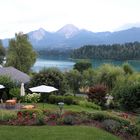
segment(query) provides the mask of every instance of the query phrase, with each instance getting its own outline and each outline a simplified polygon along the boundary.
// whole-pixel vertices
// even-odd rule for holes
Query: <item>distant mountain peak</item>
[[[67,37],[67,39],[72,37],[78,33],[79,31],[79,29],[75,26],[71,24],[66,24],[66,25],[62,27],[62,28],[57,31],[57,33],[58,33],[65,36],[66,39]]]
[[[45,37],[46,33],[46,30],[42,28],[39,28],[39,29],[32,32],[31,38],[33,38],[37,40],[37,41],[41,40]]]

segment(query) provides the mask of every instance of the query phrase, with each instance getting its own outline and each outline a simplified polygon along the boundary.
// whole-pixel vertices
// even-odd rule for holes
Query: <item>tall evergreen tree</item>
[[[15,39],[11,39],[9,42],[9,46],[7,54],[7,57],[6,66],[12,66],[18,69],[19,70],[20,70],[27,73],[29,72],[31,67],[32,67],[36,60],[36,53],[33,49],[31,44],[28,40],[28,36],[27,35],[22,33],[23,32],[19,32],[21,33],[15,34]]]

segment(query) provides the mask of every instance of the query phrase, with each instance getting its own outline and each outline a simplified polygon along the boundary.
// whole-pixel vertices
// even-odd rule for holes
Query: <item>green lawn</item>
[[[63,108],[65,110],[79,111],[80,112],[82,111],[93,112],[94,110],[95,109],[80,106],[78,105],[67,105],[65,104]],[[43,103],[45,104],[41,103],[38,103],[36,104],[37,108],[43,109],[43,105],[44,107],[44,109],[55,110],[59,110],[59,109],[58,105]]]
[[[41,140],[120,140],[119,138],[109,133],[104,131],[97,128],[84,126],[0,126],[0,139],[3,140]]]

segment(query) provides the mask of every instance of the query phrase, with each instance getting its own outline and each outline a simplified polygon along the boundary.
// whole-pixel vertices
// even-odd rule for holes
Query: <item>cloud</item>
[[[36,29],[42,27],[49,31],[56,31],[65,24],[71,23],[81,28],[85,28],[89,30],[96,31],[114,30],[124,24],[129,23],[140,22],[140,8],[139,9],[140,1],[138,0],[83,0],[11,0],[0,0],[1,5],[0,6],[0,15],[1,19],[0,24],[0,38],[14,36],[15,32],[19,31],[28,32]]]

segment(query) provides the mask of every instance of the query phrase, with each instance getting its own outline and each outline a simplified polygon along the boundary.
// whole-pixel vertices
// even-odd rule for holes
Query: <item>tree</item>
[[[130,64],[126,63],[123,64],[123,69],[126,75],[127,74],[133,74],[134,71]]]
[[[123,69],[118,66],[116,66],[109,64],[105,64],[101,66],[100,66],[97,72],[97,82],[101,84],[106,85],[109,90],[110,90],[115,86],[117,78],[120,76],[123,76],[124,74],[124,73]]]
[[[79,88],[81,87],[81,79],[82,81],[81,77],[82,79],[81,74],[78,70],[71,70],[67,72],[66,71],[65,76],[67,80],[67,82],[70,87],[70,88],[74,93],[75,94],[79,92]]]
[[[43,84],[45,85],[52,86],[58,89],[59,94],[63,95],[64,93],[65,95],[66,91],[68,88],[65,77],[64,76],[64,75],[59,69],[55,68],[45,68],[38,73],[34,75],[30,83],[30,86],[34,86],[43,85]]]
[[[92,66],[91,62],[84,60],[80,60],[82,61],[79,61],[74,65],[74,69],[78,70],[79,72],[83,72],[83,71],[88,69],[91,68],[92,68]]]
[[[32,47],[31,43],[28,41],[28,37],[27,35],[20,32],[21,33],[15,34],[15,39],[11,39],[9,42],[9,46],[7,56],[6,66],[12,66],[18,69],[19,70],[20,70],[27,73],[29,72],[31,67],[32,67],[36,60],[36,54]]]
[[[2,64],[5,56],[5,47],[4,49],[1,39],[0,42],[0,64]]]
[[[106,97],[105,99],[107,92],[107,87],[103,85],[97,84],[99,85],[96,85],[92,87],[89,88],[89,92],[87,92],[87,94],[90,101],[91,99],[91,101],[96,103],[97,104],[102,105],[100,106],[104,106],[106,102]]]

